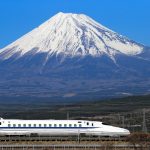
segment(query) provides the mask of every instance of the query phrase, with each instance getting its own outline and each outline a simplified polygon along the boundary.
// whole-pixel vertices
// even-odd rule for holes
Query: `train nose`
[[[121,127],[120,132],[124,135],[130,135],[130,131],[126,129],[122,129]]]

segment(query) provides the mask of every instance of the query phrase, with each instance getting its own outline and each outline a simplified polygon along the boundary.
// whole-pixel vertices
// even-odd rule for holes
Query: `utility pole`
[[[118,112],[117,116],[118,114],[118,120],[120,123],[120,114]]]
[[[125,117],[123,116],[121,116],[122,120],[122,126],[124,129],[125,125]]]
[[[143,109],[143,122],[142,131],[145,133],[147,133],[146,120],[145,109]]]
[[[69,120],[69,112],[67,112],[67,120]]]
[[[125,118],[126,117],[122,116],[122,127],[124,128],[125,127],[125,123],[124,122]]]

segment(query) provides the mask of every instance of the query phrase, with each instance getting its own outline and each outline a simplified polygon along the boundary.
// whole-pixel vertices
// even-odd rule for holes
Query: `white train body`
[[[83,134],[87,135],[106,136],[125,136],[130,134],[130,132],[126,129],[116,127],[104,124],[105,123],[95,121],[75,120],[20,120],[12,119],[10,120],[1,118],[0,121],[0,136],[11,135],[30,135],[49,136],[59,136],[76,135]]]

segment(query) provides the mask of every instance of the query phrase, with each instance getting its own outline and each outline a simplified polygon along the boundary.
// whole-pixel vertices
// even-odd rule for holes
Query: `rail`
[[[6,141],[126,141],[126,138],[122,137],[123,138],[119,137],[121,138],[104,137],[69,137],[71,136],[65,137],[41,137],[43,136],[39,137],[41,136],[36,137],[32,137],[26,136],[28,137],[12,136],[6,136],[8,137],[3,136],[5,137],[0,137],[0,140],[1,142]]]
[[[0,149],[5,150],[19,150],[17,149],[24,150],[28,149],[33,150],[55,150],[59,149],[68,150],[75,150],[73,149],[79,150],[77,149],[83,150],[81,149],[88,150],[102,150],[106,149],[105,150],[109,149],[114,150],[112,149],[119,150],[123,150],[134,149],[135,147],[135,146],[131,145],[0,145]],[[148,146],[144,146],[143,145],[142,150],[148,150],[150,149],[150,145]],[[141,146],[136,146],[136,149],[137,150],[141,150]]]

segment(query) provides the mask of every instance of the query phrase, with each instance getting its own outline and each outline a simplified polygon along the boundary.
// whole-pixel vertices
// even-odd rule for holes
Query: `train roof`
[[[39,120],[37,119],[38,120],[33,119],[35,120],[29,119],[31,120],[27,119],[8,119],[0,118],[0,120],[13,121],[59,121],[57,122],[62,121],[72,121],[85,122],[96,122],[103,123],[101,121],[97,121],[85,120],[66,120],[68,119],[64,120],[50,119],[42,119],[44,120],[40,119]]]

